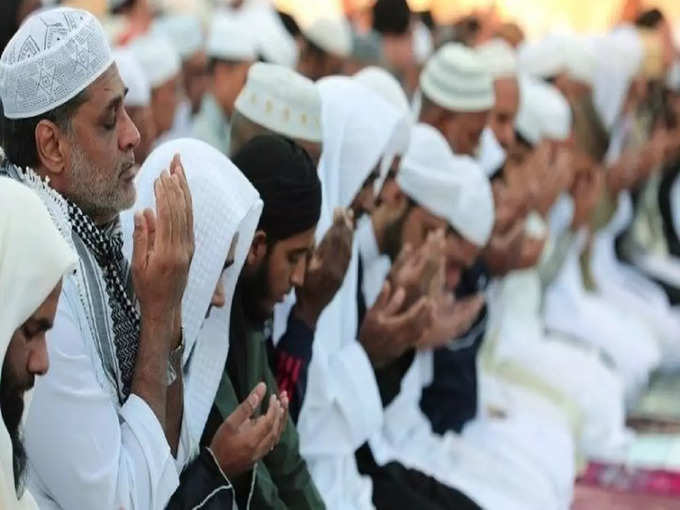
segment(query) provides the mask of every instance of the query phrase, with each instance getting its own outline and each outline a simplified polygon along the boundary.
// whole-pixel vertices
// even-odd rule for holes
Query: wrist
[[[312,330],[316,329],[316,325],[321,312],[314,310],[309,306],[305,306],[304,300],[298,300],[295,305],[293,312],[295,318],[305,323]]]

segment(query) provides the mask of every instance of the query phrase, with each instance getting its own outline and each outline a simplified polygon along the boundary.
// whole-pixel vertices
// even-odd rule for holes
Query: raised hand
[[[399,287],[393,294],[391,284],[386,282],[380,295],[374,306],[367,312],[360,329],[359,340],[376,369],[382,367],[398,358],[409,349],[418,345],[427,334],[432,324],[432,310],[431,297],[421,297],[418,301],[401,313],[406,295],[405,291]]]
[[[337,208],[334,214],[334,222],[312,255],[308,264],[303,287],[296,289],[296,301],[295,313],[312,328],[316,328],[316,323],[321,313],[332,300],[342,284],[351,258],[354,230],[353,214],[351,210]]]
[[[417,345],[418,349],[435,349],[446,345],[468,331],[478,316],[484,305],[484,297],[480,294],[456,301],[451,294],[446,293],[434,300],[432,326],[426,335],[421,338]]]
[[[135,215],[135,231],[133,237],[132,275],[136,294],[139,300],[143,318],[158,321],[167,321],[181,304],[181,300],[185,289],[194,247],[193,216],[191,196],[179,158],[175,156],[171,165],[171,172],[164,171],[155,182],[156,212],[148,209]]]
[[[259,383],[250,394],[229,416],[222,424],[211,441],[210,448],[224,473],[229,477],[238,476],[252,469],[253,465],[269,453],[277,445],[284,430],[287,419],[288,400],[286,395],[282,393],[283,403],[275,395],[271,395],[266,415],[254,417],[266,393],[266,387],[265,383]]]

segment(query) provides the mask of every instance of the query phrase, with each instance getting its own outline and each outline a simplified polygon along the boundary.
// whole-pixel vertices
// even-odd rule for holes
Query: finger
[[[148,245],[148,231],[146,227],[146,222],[144,214],[141,212],[135,212],[134,217],[133,250],[132,255],[132,268],[135,270],[140,270],[146,267],[149,246]]]
[[[275,432],[275,428],[278,424],[278,419],[280,408],[276,395],[271,394],[267,413],[263,416],[257,419],[251,433],[254,434],[254,441],[259,445],[258,449],[261,456],[267,453],[271,447],[272,432]]]
[[[155,245],[157,226],[157,220],[156,215],[152,209],[147,208],[143,212],[144,218],[146,223],[146,227],[148,239],[148,250],[153,252]]]
[[[178,172],[180,177],[180,183],[184,196],[186,207],[186,223],[188,227],[187,233],[189,241],[193,242],[194,238],[194,229],[193,206],[193,199],[186,174],[180,156],[176,154]]]
[[[169,182],[172,203],[174,214],[175,240],[185,245],[188,241],[188,234],[187,215],[186,210],[187,206],[183,191],[181,187],[179,176],[177,174],[172,176]]]
[[[154,184],[154,188],[156,200],[157,230],[156,240],[164,246],[167,246],[170,241],[171,231],[171,225],[170,212],[168,208],[168,203],[166,199],[167,195],[162,177],[159,177]]]
[[[389,317],[397,313],[401,309],[404,304],[406,297],[406,293],[404,289],[400,287],[396,290],[387,304],[384,310],[384,314]]]
[[[226,420],[227,423],[235,429],[237,429],[244,423],[250,419],[258,408],[266,392],[266,386],[262,381],[253,389],[249,395],[229,416]]]

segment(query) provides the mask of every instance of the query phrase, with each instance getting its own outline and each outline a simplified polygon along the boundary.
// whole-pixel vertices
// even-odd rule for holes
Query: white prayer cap
[[[397,108],[400,111],[407,112],[411,111],[408,99],[404,90],[394,76],[384,69],[376,66],[368,66],[354,75],[354,79],[358,81],[363,85],[367,87]]]
[[[505,40],[499,39],[494,39],[476,48],[477,50],[494,79],[497,79],[516,76],[517,70],[517,59],[515,51]]]
[[[298,59],[298,45],[294,38],[286,29],[277,13],[269,3],[248,3],[242,7],[239,16],[245,26],[251,27],[259,54],[268,62],[292,68],[296,67]]]
[[[558,75],[566,70],[567,64],[566,48],[568,45],[564,36],[551,35],[541,40],[522,43],[518,50],[518,66],[521,71],[535,77],[550,78]]]
[[[452,111],[463,112],[473,112],[489,110],[494,107],[495,99],[491,74],[485,67],[482,59],[475,51],[456,43],[448,43],[438,50],[430,59],[420,77],[420,87],[424,95],[439,106]]]
[[[569,38],[565,47],[565,69],[570,79],[590,85],[594,84],[595,76],[597,69],[597,59],[595,54],[593,41],[585,37],[579,37],[575,36]]]
[[[206,46],[206,52],[209,57],[223,60],[236,61],[253,61],[257,59],[257,49],[255,39],[250,32],[246,30],[244,24],[239,22],[235,17],[230,15],[225,12],[220,12],[215,18],[212,23]]]
[[[234,108],[250,120],[270,130],[288,137],[318,143],[322,141],[321,113],[321,96],[317,87],[312,81],[289,68],[277,65],[257,62],[250,67],[245,85],[236,100]]]
[[[152,89],[157,88],[175,77],[180,73],[181,67],[181,61],[179,55],[167,38],[158,34],[149,34],[135,40],[131,47],[135,57],[137,59],[145,73],[148,81]]]
[[[346,58],[351,55],[352,47],[352,32],[348,20],[343,16],[322,16],[315,19],[308,24],[304,24],[300,26],[301,31],[304,36],[327,53],[341,57]]]
[[[490,182],[480,167],[468,156],[455,156],[446,140],[440,132],[431,126],[417,123],[412,130],[411,143],[408,151],[402,160],[397,182],[404,193],[433,214],[447,220],[450,225],[466,239],[478,246],[483,246],[488,242],[494,223],[494,204]]]
[[[36,13],[28,18],[9,42],[0,59],[0,95],[6,117],[14,119],[35,117],[66,103],[85,89],[111,66],[113,58],[106,36],[101,25],[93,15],[84,10],[68,8],[56,8]]]
[[[187,14],[170,14],[157,19],[153,25],[152,32],[162,34],[172,43],[182,60],[188,59],[203,48],[204,41],[201,23],[198,17]]]
[[[151,102],[151,88],[144,72],[131,50],[127,49],[116,49],[114,52],[114,57],[120,76],[128,90],[125,99],[125,105],[133,107],[140,107],[149,106]]]
[[[556,88],[538,79],[526,76],[520,78],[520,105],[515,122],[517,130],[523,138],[534,145],[543,139],[558,140],[565,140],[571,132],[572,118],[571,110],[568,102]]]

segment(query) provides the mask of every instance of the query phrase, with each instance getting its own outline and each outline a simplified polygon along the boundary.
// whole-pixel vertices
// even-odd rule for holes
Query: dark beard
[[[5,361],[2,372],[2,385],[0,389],[0,410],[3,420],[11,439],[13,456],[13,465],[15,489],[18,496],[23,490],[23,477],[27,461],[25,449],[21,440],[20,425],[24,407],[23,392],[16,389],[16,385],[10,369]]]
[[[253,275],[248,277],[242,275],[238,284],[238,289],[243,307],[243,313],[248,320],[253,323],[260,323],[270,318],[271,314],[271,310],[263,310],[262,301],[269,293],[268,282],[268,270],[271,247],[268,247],[267,254]]]

